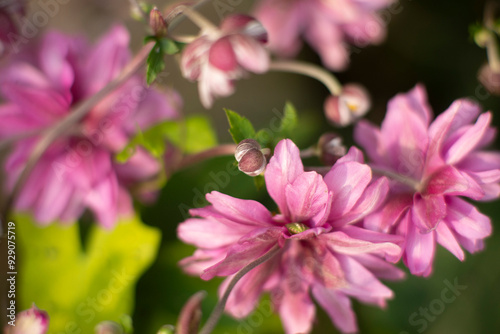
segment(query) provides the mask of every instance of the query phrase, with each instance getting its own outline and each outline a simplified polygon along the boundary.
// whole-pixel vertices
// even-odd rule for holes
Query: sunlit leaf
[[[94,326],[101,321],[108,320],[120,322],[125,314],[132,314],[134,303],[134,288],[138,279],[156,256],[160,239],[160,232],[155,228],[145,226],[136,218],[120,221],[114,229],[109,231],[95,225],[91,228],[85,247],[82,246],[79,228],[77,224],[68,225],[52,224],[46,227],[36,226],[28,215],[18,215],[16,220],[17,244],[22,261],[19,261],[19,309],[29,308],[34,301],[38,307],[47,311],[50,317],[50,333],[74,332],[93,333]]]
[[[229,131],[232,136],[233,140],[237,143],[245,139],[250,138],[254,138],[255,134],[254,128],[251,122],[246,118],[231,110],[225,109],[226,114],[230,127]]]

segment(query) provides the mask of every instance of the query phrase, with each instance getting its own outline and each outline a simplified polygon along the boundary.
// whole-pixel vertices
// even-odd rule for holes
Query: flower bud
[[[176,329],[176,334],[196,334],[198,333],[202,315],[201,307],[201,303],[205,296],[206,296],[206,292],[202,291],[199,291],[191,297],[183,307],[179,316]]]
[[[115,322],[111,321],[103,321],[96,325],[96,326],[94,330],[96,334],[124,334],[124,332],[122,326]]]
[[[478,74],[478,79],[483,86],[492,94],[496,95],[500,95],[500,73],[494,72],[489,64],[484,64],[481,68]]]
[[[158,8],[154,7],[150,12],[150,21],[149,23],[154,35],[158,37],[162,37],[167,35],[167,31],[168,31],[166,22],[162,14]]]
[[[264,171],[267,164],[267,161],[264,155],[258,142],[252,139],[245,139],[239,143],[236,149],[235,157],[238,162],[238,166],[239,170],[250,176],[256,176],[260,174]]]
[[[329,96],[325,102],[324,107],[326,117],[335,125],[344,127],[349,125],[364,115],[370,108],[371,104],[369,95],[365,88],[357,84],[348,84],[343,87],[341,94],[338,96]]]
[[[21,312],[17,314],[17,318],[15,326],[7,325],[4,330],[5,334],[24,334],[28,333],[33,334],[45,334],[48,330],[49,318],[46,312],[39,309],[34,305],[29,309]]]
[[[323,164],[329,166],[333,165],[338,159],[346,154],[347,150],[343,144],[342,137],[334,133],[324,133],[320,138],[318,142],[318,147],[319,157]]]

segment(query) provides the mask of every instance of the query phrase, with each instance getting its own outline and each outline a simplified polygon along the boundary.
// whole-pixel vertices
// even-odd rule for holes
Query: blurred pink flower
[[[31,308],[21,312],[16,315],[15,326],[7,324],[4,329],[5,334],[44,334],[48,332],[49,322],[49,318],[47,313],[37,308],[35,304]]]
[[[387,232],[405,236],[406,241],[403,260],[413,274],[427,276],[431,273],[436,241],[460,259],[464,259],[463,247],[472,253],[484,248],[483,239],[491,234],[491,223],[489,218],[481,213],[473,206],[458,196],[464,196],[476,200],[489,200],[498,198],[500,191],[500,152],[489,152],[481,150],[494,140],[495,132],[490,126],[492,116],[490,112],[480,114],[480,106],[466,99],[457,100],[431,123],[432,113],[428,105],[424,87],[418,85],[408,93],[398,95],[389,102],[387,114],[380,129],[364,121],[360,121],[355,130],[355,139],[365,148],[374,168],[384,175],[394,175],[390,195],[386,204],[379,211],[365,218],[365,226],[373,230]],[[471,123],[477,118],[476,124]]]
[[[122,165],[114,163],[114,154],[123,149],[138,128],[145,129],[159,121],[176,117],[182,100],[173,89],[161,95],[157,90],[146,88],[141,76],[134,76],[95,106],[80,123],[76,124],[69,134],[56,140],[37,163],[16,202],[16,209],[32,211],[38,223],[45,224],[58,220],[62,222],[73,222],[80,216],[86,207],[93,211],[99,223],[107,227],[112,227],[118,215],[131,213],[131,199],[125,187],[154,176],[161,168],[159,163],[143,150],[138,150],[127,163]],[[74,106],[97,92],[118,75],[131,58],[128,48],[129,36],[124,27],[115,26],[92,48],[84,39],[69,37],[57,32],[50,32],[37,44],[16,55],[0,75],[0,91],[6,102],[0,106],[0,139],[16,137],[50,128],[68,114]],[[9,156],[5,165],[8,187],[12,188],[40,137],[35,136],[18,141]]]
[[[385,24],[376,12],[381,9],[390,5],[395,0],[374,0],[370,1],[342,0],[261,0],[256,9],[255,15],[263,24],[269,34],[269,47],[280,56],[287,57],[293,57],[298,53],[301,47],[300,35],[304,35],[305,38],[320,55],[325,66],[333,70],[342,70],[346,68],[349,62],[350,49],[347,43],[353,44],[357,47],[363,47],[367,45],[380,43],[385,37]]]
[[[18,34],[18,27],[16,22],[18,22],[20,17],[24,15],[25,11],[25,0],[2,0],[0,3],[0,58],[13,50],[17,50],[19,42],[26,39]]]
[[[367,113],[371,106],[371,102],[369,94],[363,86],[356,84],[345,84],[339,96],[329,96],[326,100],[324,106],[325,114],[328,120],[334,125],[344,127],[349,125],[355,122]]]
[[[383,258],[395,263],[400,257],[401,249],[393,242],[401,242],[402,238],[371,231],[352,225],[377,207],[384,199],[388,189],[387,181],[383,178],[371,183],[371,172],[368,166],[360,163],[361,155],[358,149],[352,148],[349,153],[338,161],[324,178],[315,172],[304,172],[298,148],[289,140],[282,140],[277,146],[265,173],[266,184],[269,193],[278,206],[280,213],[273,215],[259,202],[238,199],[216,192],[207,194],[207,199],[212,205],[202,208],[190,210],[192,215],[202,217],[189,219],[179,225],[178,234],[181,240],[199,247],[193,256],[181,261],[181,265],[191,274],[201,274],[201,278],[208,280],[216,276],[229,276],[219,288],[222,294],[235,273],[277,245],[282,247],[274,257],[249,272],[237,283],[228,300],[226,307],[229,313],[238,318],[247,316],[255,307],[262,293],[268,291],[282,319],[286,333],[306,333],[311,331],[315,313],[315,307],[310,295],[325,309],[337,327],[344,332],[357,331],[355,316],[348,296],[356,297],[363,302],[384,306],[393,293],[377,279],[401,279],[404,273],[387,262]]]
[[[262,73],[268,70],[270,60],[269,55],[263,46],[267,39],[267,34],[261,24],[251,17],[237,14],[227,17],[221,24],[220,29],[203,29],[199,37],[184,49],[181,60],[181,69],[184,77],[192,81],[198,81],[198,85],[201,102],[207,108],[211,107],[215,97],[230,96],[234,91],[234,81],[243,78],[249,72]]]

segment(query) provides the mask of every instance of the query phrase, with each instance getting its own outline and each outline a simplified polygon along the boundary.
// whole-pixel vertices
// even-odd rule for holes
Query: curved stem
[[[185,16],[188,18],[201,29],[211,31],[218,31],[218,28],[211,22],[202,15],[194,9],[202,5],[206,1],[201,1],[194,6],[190,7],[184,5],[180,5],[174,8],[171,13],[167,16],[166,20],[169,24],[168,26],[169,30],[173,30],[182,20]],[[171,18],[172,14],[175,17],[179,16],[179,19],[176,20]]]
[[[29,176],[32,170],[44,153],[53,142],[68,131],[75,124],[88,114],[93,107],[112,92],[119,87],[137,71],[141,68],[148,56],[154,44],[152,42],[143,46],[141,50],[123,70],[118,77],[106,85],[104,88],[88,99],[84,101],[68,114],[68,116],[58,123],[53,128],[48,129],[34,148],[25,166],[15,184],[11,194],[7,200],[3,212],[6,219],[9,215],[14,202]]]
[[[200,332],[200,334],[208,334],[212,332],[220,318],[223,312],[228,298],[231,292],[240,279],[251,270],[270,259],[278,253],[281,249],[278,244],[273,247],[265,254],[259,258],[249,264],[243,268],[238,272],[236,274],[231,281],[225,291],[224,294],[215,307],[204,326]]]
[[[394,172],[381,169],[371,166],[370,167],[373,173],[384,176],[409,186],[413,189],[417,190],[418,192],[420,183],[417,181],[413,179]]]
[[[278,71],[295,73],[304,75],[315,79],[323,83],[328,89],[332,95],[336,96],[340,95],[342,90],[342,86],[333,74],[321,67],[316,65],[305,62],[295,61],[281,61],[275,61],[270,64],[270,70]]]
[[[234,155],[236,148],[237,144],[224,144],[195,154],[184,156],[177,166],[176,170],[177,169],[182,169],[190,166],[200,162],[209,158],[220,156]]]

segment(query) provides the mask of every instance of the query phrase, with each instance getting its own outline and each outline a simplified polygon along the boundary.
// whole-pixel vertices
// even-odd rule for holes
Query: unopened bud
[[[157,334],[175,334],[175,327],[171,325],[163,325],[157,332]]]
[[[370,98],[367,90],[360,85],[356,84],[348,84],[343,87],[341,94],[338,96],[329,96],[325,102],[324,107],[326,116],[334,125],[343,127],[351,124],[356,120],[365,115],[371,106]]]
[[[318,147],[319,157],[323,164],[328,166],[332,166],[337,160],[346,154],[347,150],[343,144],[342,137],[334,133],[324,133],[320,138],[318,142]]]
[[[15,326],[6,325],[4,332],[7,334],[24,334],[28,333],[33,334],[45,334],[48,330],[49,318],[47,313],[39,309],[34,305],[29,309],[21,312],[15,316],[14,314]],[[8,319],[11,316],[7,315]]]
[[[95,334],[124,334],[124,332],[122,326],[115,322],[111,321],[103,321],[96,325],[96,326],[94,330]]]
[[[191,297],[183,307],[179,316],[176,328],[176,334],[196,334],[198,333],[202,315],[201,306],[202,301],[206,295],[206,291],[200,291]]]
[[[236,149],[235,157],[238,162],[238,166],[239,170],[250,176],[256,176],[262,173],[265,169],[267,162],[265,155],[264,155],[258,142],[252,139],[245,139],[239,143]]]
[[[154,35],[158,37],[162,37],[167,35],[167,31],[168,31],[166,22],[160,10],[156,7],[154,7],[150,12],[150,23],[149,23]]]
[[[496,95],[500,95],[500,72],[495,72],[489,64],[484,64],[481,68],[478,74],[478,79],[483,86],[492,94]]]

